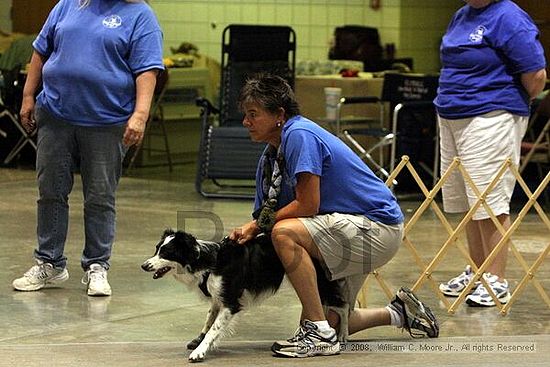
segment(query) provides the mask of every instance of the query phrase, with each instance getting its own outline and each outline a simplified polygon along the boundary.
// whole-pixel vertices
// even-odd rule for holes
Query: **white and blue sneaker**
[[[394,298],[387,307],[398,313],[401,320],[400,327],[409,332],[410,336],[416,338],[426,336],[430,338],[437,338],[439,335],[439,323],[435,316],[429,307],[419,300],[417,296],[409,289],[405,287],[401,287]]]
[[[85,273],[81,281],[83,284],[87,285],[87,294],[90,296],[109,296],[112,294],[112,290],[107,278],[107,271],[104,267],[99,264],[94,264],[90,265],[88,269]]]
[[[505,304],[510,300],[510,296],[508,282],[504,279],[501,283],[498,276],[490,273],[485,273],[483,276],[491,288],[496,297],[500,303]],[[480,284],[473,293],[466,297],[466,303],[471,306],[492,307],[497,305],[483,284]]]
[[[340,353],[340,345],[338,341],[336,331],[331,327],[329,331],[321,332],[316,324],[305,319],[293,337],[285,341],[278,341],[273,344],[271,349],[275,354],[279,356],[299,358],[318,356],[336,355]]]
[[[12,285],[15,290],[22,291],[36,291],[47,286],[57,285],[65,281],[69,278],[69,272],[64,268],[60,269],[53,266],[52,264],[44,262],[40,260],[36,260],[36,265],[32,266],[23,276],[13,281]]]
[[[473,271],[470,265],[467,265],[464,272],[457,276],[458,277],[453,278],[446,283],[442,283],[439,285],[439,289],[444,295],[454,297],[458,297],[461,293],[468,285],[472,279],[475,273]],[[471,291],[474,292],[477,286],[481,283],[477,281]]]

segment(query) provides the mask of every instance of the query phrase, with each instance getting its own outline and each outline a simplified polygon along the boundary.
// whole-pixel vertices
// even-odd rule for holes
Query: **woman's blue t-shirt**
[[[442,42],[440,51],[442,64],[438,94],[434,102],[439,115],[448,119],[456,119],[473,117],[497,110],[505,110],[511,113],[523,116],[529,116],[529,97],[521,82],[521,74],[542,69],[546,66],[544,51],[539,41],[539,33],[531,18],[520,8],[510,0],[501,0],[483,8],[477,9],[467,5],[459,9],[451,21]]]
[[[353,151],[338,138],[313,122],[301,116],[294,116],[285,123],[282,133],[282,149],[285,161],[285,168],[284,177],[278,204],[278,209],[290,203],[295,197],[294,189],[297,182],[297,174],[307,172],[320,177],[320,203],[319,214],[337,213],[356,214],[363,215],[372,220],[390,225],[403,223],[403,215],[395,197],[388,188]],[[255,208],[259,208],[263,200],[262,177],[263,157],[258,166],[256,182],[257,190]]]
[[[36,51],[47,58],[42,71],[43,89],[37,98],[37,104],[41,105],[54,115],[77,125],[92,126],[119,125],[127,122],[134,109],[136,96],[135,77],[141,72],[152,69],[163,69],[162,54],[162,33],[156,18],[150,7],[145,3],[129,3],[125,1],[113,0],[92,1],[89,6],[80,9],[78,0],[61,0],[53,9],[33,45]]]

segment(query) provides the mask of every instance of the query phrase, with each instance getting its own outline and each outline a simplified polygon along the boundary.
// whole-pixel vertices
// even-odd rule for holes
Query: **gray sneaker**
[[[423,304],[409,288],[402,287],[389,305],[400,314],[402,319],[403,324],[402,327],[409,332],[412,337],[420,337],[427,336],[431,338],[436,338],[439,334],[439,324],[429,307]]]
[[[484,273],[483,278],[488,282],[490,287],[500,303],[505,304],[509,301],[511,297],[509,291],[509,287],[508,282],[504,279],[502,282],[498,281],[499,277],[490,273]],[[492,298],[483,284],[480,284],[475,290],[474,292],[466,297],[466,303],[470,306],[479,306],[492,307],[497,305]]]
[[[61,269],[54,268],[52,264],[44,262],[40,260],[36,260],[37,264],[33,266],[21,277],[13,281],[12,285],[15,290],[22,291],[35,291],[43,288],[48,285],[54,285],[59,284],[65,281],[69,278],[69,273],[65,268]]]
[[[107,279],[107,271],[104,267],[99,264],[91,264],[90,266],[84,275],[81,281],[83,284],[87,285],[87,294],[90,296],[110,296],[112,292],[110,285]]]
[[[466,288],[472,279],[475,274],[470,265],[467,265],[464,272],[457,276],[451,279],[446,283],[442,283],[439,285],[439,289],[443,294],[447,296],[456,297],[460,296],[461,292]],[[477,287],[481,284],[479,281],[476,281],[474,287],[469,291],[473,293]]]
[[[293,337],[285,341],[278,341],[273,344],[271,349],[275,354],[279,356],[300,358],[318,356],[334,355],[340,353],[340,345],[337,339],[336,331],[333,328],[329,335],[323,335],[318,329],[317,325],[308,320],[304,320],[301,326]]]

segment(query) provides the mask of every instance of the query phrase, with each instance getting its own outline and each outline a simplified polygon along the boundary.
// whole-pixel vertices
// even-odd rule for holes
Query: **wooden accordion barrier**
[[[550,180],[550,172],[547,173],[534,192],[531,191],[510,159],[504,162],[492,180],[483,192],[477,188],[461,163],[459,158],[455,158],[447,170],[435,184],[431,191],[427,188],[410,162],[408,156],[403,156],[399,164],[386,180],[386,184],[391,187],[394,181],[404,169],[408,170],[416,182],[425,199],[412,215],[405,223],[403,244],[410,252],[420,272],[419,277],[411,288],[414,292],[426,284],[430,287],[445,306],[449,313],[454,313],[470,292],[476,281],[480,281],[484,285],[495,302],[498,310],[502,315],[506,315],[514,303],[520,296],[527,284],[531,283],[545,303],[550,307],[550,299],[549,295],[542,286],[536,275],[537,271],[547,257],[550,251],[550,242],[545,242],[543,250],[537,254],[534,262],[530,266],[511,239],[513,235],[530,210],[534,208],[548,232],[546,239],[550,238],[550,221],[548,216],[537,201],[538,197],[544,192]],[[471,258],[466,248],[457,243],[460,235],[477,210],[481,205],[485,208],[492,221],[502,235],[501,239],[482,265],[477,267]],[[439,291],[438,284],[431,276],[448,252],[453,247],[457,248],[476,274],[469,284],[452,303]],[[509,229],[505,230],[485,200],[488,194],[494,189],[501,178],[508,171],[516,178],[517,182],[527,197],[527,201],[510,225]],[[460,173],[477,197],[477,201],[463,217],[454,229],[438,204],[434,199],[450,176],[455,170]],[[510,250],[522,270],[522,276],[517,285],[510,289],[511,299],[505,304],[500,303],[482,275],[507,242],[510,246]],[[427,262],[421,257],[410,236],[418,221],[430,207],[446,231],[447,237],[431,261]],[[393,298],[394,294],[379,271],[375,270],[370,274],[358,296],[358,301],[361,306],[365,305],[368,283],[375,279],[389,299]]]

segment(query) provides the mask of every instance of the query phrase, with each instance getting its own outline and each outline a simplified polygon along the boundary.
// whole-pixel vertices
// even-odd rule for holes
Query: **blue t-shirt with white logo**
[[[371,220],[390,225],[398,224],[403,222],[403,215],[395,197],[388,188],[356,154],[337,137],[306,118],[298,115],[291,118],[284,125],[282,135],[282,150],[284,155],[285,167],[281,192],[278,201],[278,209],[288,204],[295,199],[295,189],[298,173],[310,173],[320,177],[320,203],[319,214],[339,213],[364,215]],[[256,197],[255,210],[259,208],[263,200],[262,177],[263,157],[259,163],[256,180]]]
[[[79,0],[60,0],[53,9],[33,45],[36,51],[47,58],[42,71],[43,89],[37,98],[37,105],[43,106],[53,115],[77,125],[90,126],[120,125],[126,123],[134,110],[136,93],[135,86],[136,75],[149,69],[163,69],[162,54],[162,32],[155,16],[150,7],[145,2],[133,3],[117,0],[91,1],[90,6],[79,8]]]
[[[510,0],[500,0],[478,10],[468,5],[459,9],[451,21],[442,42],[440,51],[441,55],[442,67],[439,83],[438,95],[434,101],[439,115],[448,119],[468,118],[497,110],[505,110],[513,114],[524,116],[529,116],[529,97],[521,83],[521,74],[535,71],[545,68],[546,64],[543,48],[539,41],[539,32],[529,15]]]

